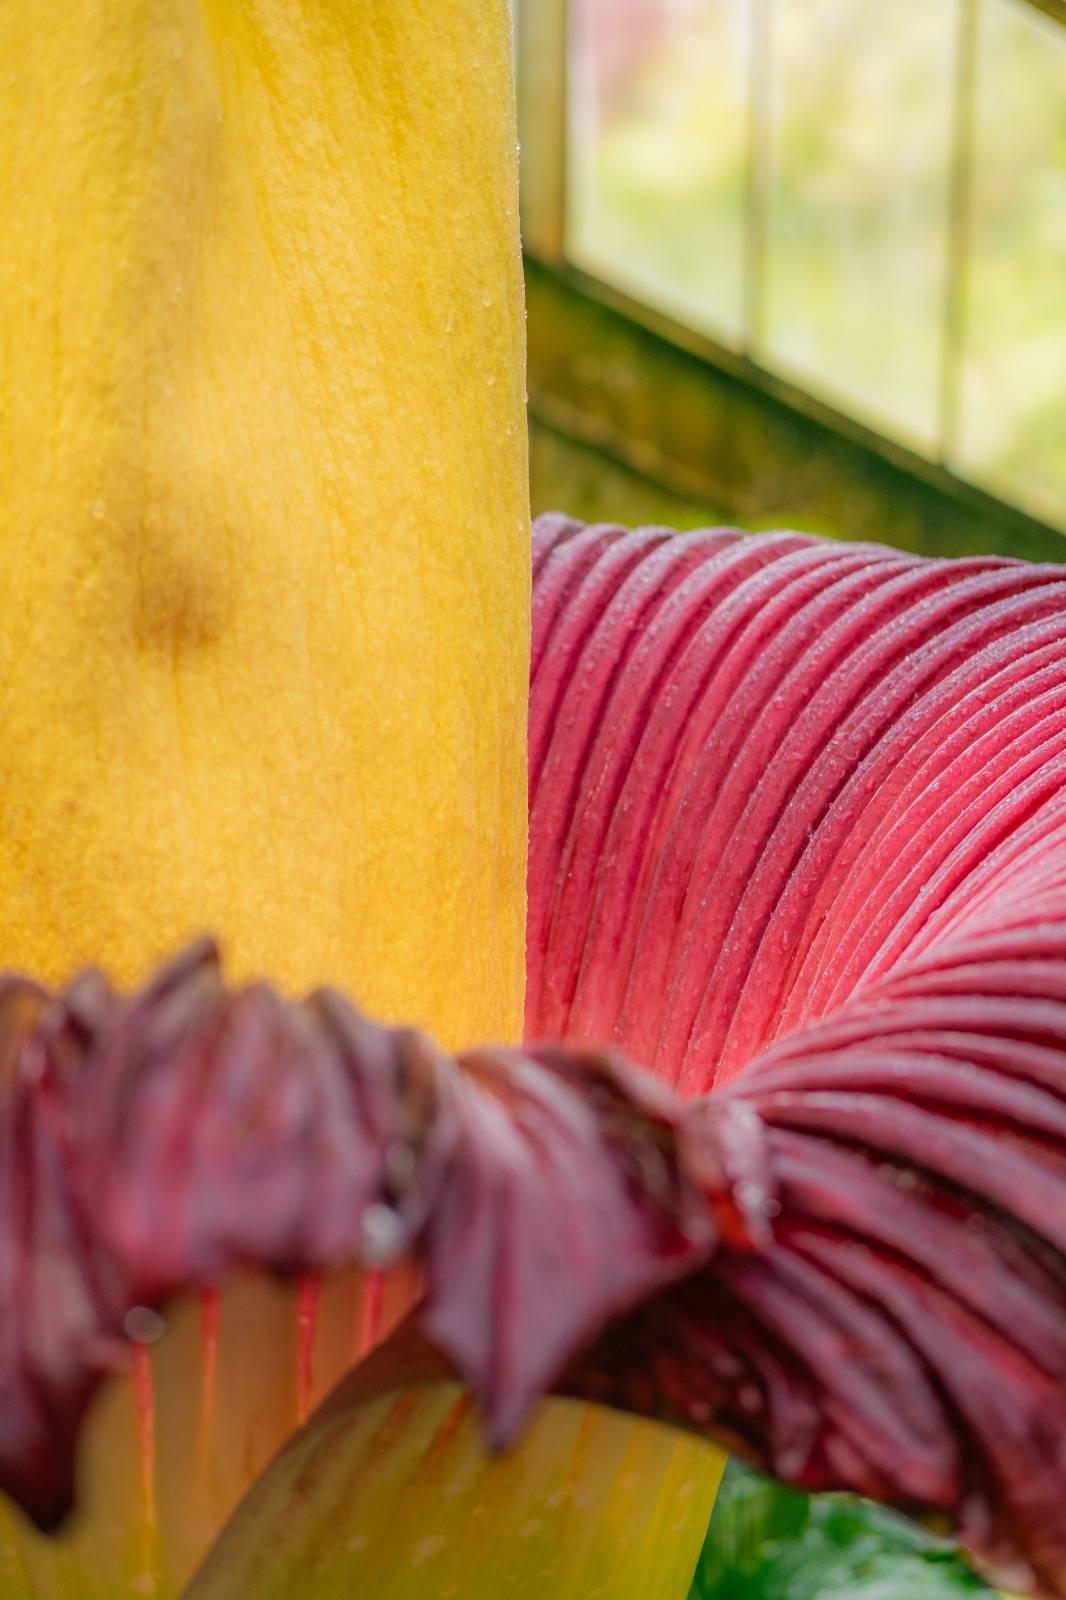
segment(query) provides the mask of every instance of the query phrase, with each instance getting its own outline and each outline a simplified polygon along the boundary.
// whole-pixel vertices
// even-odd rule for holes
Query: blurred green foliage
[[[964,1564],[952,1545],[936,1538],[893,1513],[852,1497],[835,1495],[809,1497],[766,1480],[734,1460],[727,1469],[689,1600],[963,1600],[992,1599],[994,1592]]]

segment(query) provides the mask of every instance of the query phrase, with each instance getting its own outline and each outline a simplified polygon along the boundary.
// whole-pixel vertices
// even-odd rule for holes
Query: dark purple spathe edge
[[[228,990],[213,945],[201,942],[130,998],[90,972],[54,997],[18,978],[0,988],[0,1050],[6,1087],[0,1119],[0,1294],[6,1307],[0,1358],[0,1485],[43,1525],[55,1524],[71,1503],[76,1435],[94,1387],[119,1361],[128,1313],[253,1265],[288,1273],[414,1258],[427,1284],[416,1331],[475,1391],[493,1443],[512,1441],[538,1397],[555,1387],[721,1437],[785,1479],[812,1489],[847,1488],[954,1521],[964,1539],[1012,1585],[1066,1594],[1066,1096],[1024,1083],[1021,1066],[980,1080],[946,1064],[930,1083],[886,1067],[852,1020],[841,1038],[829,1023],[751,1066],[728,1091],[689,1106],[616,1056],[547,1046],[446,1056],[420,1034],[372,1025],[332,991],[290,1003],[265,984]],[[1020,1024],[1008,996],[1000,1029],[1007,1052]],[[52,1266],[47,1294],[33,1268],[45,1251]]]

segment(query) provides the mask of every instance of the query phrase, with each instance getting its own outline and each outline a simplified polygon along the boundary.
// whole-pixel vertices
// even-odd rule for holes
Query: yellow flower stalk
[[[236,972],[269,971],[293,987],[340,982],[381,1015],[422,1022],[451,1044],[519,1034],[523,981],[528,535],[522,312],[508,16],[504,4],[423,0],[73,0],[53,9],[17,0],[0,12],[0,478],[4,496],[0,710],[7,752],[0,804],[0,947],[5,961],[55,979],[92,960],[132,982],[190,934],[217,929]]]

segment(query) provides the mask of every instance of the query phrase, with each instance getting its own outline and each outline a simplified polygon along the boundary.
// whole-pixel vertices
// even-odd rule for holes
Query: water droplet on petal
[[[156,1343],[165,1331],[166,1324],[162,1316],[152,1309],[142,1305],[136,1305],[127,1312],[124,1321],[124,1330],[128,1339],[132,1342],[143,1345]]]

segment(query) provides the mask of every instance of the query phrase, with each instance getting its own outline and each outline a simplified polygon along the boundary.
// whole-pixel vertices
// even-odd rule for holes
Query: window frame
[[[981,0],[958,0],[948,192],[948,248],[940,311],[939,448],[929,454],[901,442],[759,360],[762,327],[768,157],[768,118],[764,115],[768,53],[754,46],[751,52],[745,216],[745,337],[740,347],[722,342],[612,284],[570,259],[567,248],[569,122],[568,71],[570,0],[514,0],[518,71],[517,89],[524,249],[536,263],[610,309],[816,423],[984,515],[997,515],[1032,534],[1066,536],[1066,508],[1060,522],[1049,521],[1017,501],[986,489],[951,464],[957,459],[965,332],[964,305],[971,222],[978,16]],[[1066,29],[1066,0],[1013,0],[1048,17]],[[772,0],[749,0],[753,38],[765,41]]]

